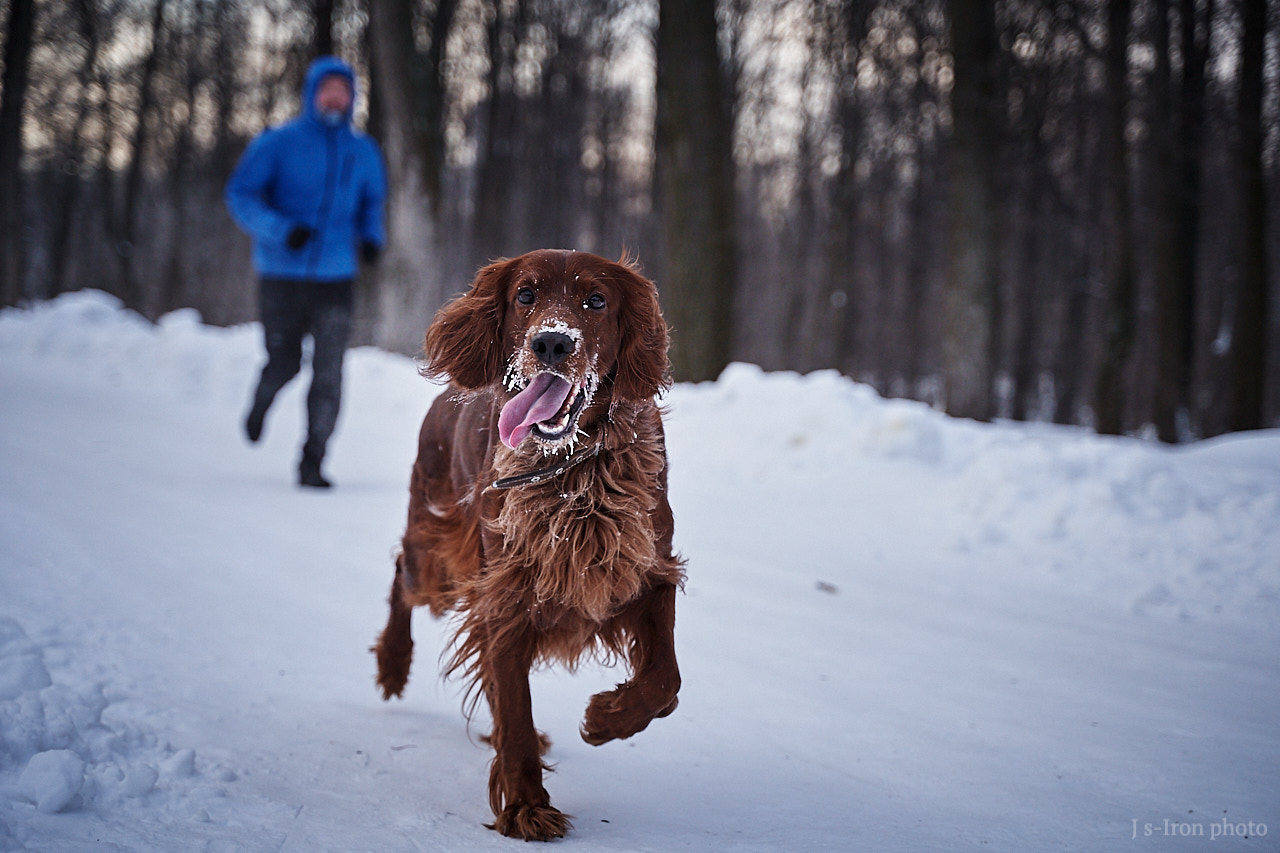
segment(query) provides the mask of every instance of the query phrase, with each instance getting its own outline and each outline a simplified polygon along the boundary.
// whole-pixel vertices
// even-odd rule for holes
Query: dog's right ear
[[[468,390],[475,390],[500,381],[505,369],[503,354],[502,329],[506,299],[506,283],[513,266],[509,259],[501,259],[481,269],[467,293],[442,307],[427,330],[423,349],[425,358],[424,375],[439,377],[447,376],[456,384]]]

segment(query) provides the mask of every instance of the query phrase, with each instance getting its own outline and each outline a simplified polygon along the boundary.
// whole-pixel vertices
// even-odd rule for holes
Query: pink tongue
[[[526,388],[505,404],[500,414],[499,423],[500,438],[505,445],[514,449],[527,437],[534,424],[545,421],[559,411],[570,391],[570,384],[562,378],[549,373],[543,373],[536,376]]]

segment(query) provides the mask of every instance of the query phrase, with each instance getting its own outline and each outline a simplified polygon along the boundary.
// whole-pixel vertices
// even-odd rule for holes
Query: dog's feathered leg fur
[[[491,707],[494,725],[492,738],[495,754],[490,772],[489,797],[495,820],[491,827],[506,836],[541,841],[562,837],[572,826],[569,817],[551,805],[549,796],[542,784],[543,764],[541,756],[544,739],[534,727],[528,674],[534,660],[535,643],[528,625],[508,626],[496,632],[485,630],[481,652],[484,671],[493,675],[493,689],[484,691]]]
[[[669,584],[657,587],[633,604],[623,616],[632,622],[629,655],[633,678],[613,689],[593,696],[586,711],[580,732],[584,741],[593,745],[600,745],[614,739],[625,739],[645,729],[652,720],[667,716],[675,710],[681,681],[674,649],[675,585]]]
[[[408,679],[413,653],[413,642],[411,632],[411,621],[412,607],[406,602],[403,587],[404,553],[397,557],[395,574],[389,598],[390,610],[388,621],[374,648],[378,666],[377,684],[381,687],[384,700],[401,695]]]

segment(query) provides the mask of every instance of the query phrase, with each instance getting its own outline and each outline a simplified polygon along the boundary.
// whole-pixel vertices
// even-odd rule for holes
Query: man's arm
[[[265,199],[274,176],[274,154],[269,132],[260,135],[250,144],[229,179],[225,191],[225,201],[229,212],[242,229],[256,240],[279,244],[284,242],[294,223],[269,206]]]

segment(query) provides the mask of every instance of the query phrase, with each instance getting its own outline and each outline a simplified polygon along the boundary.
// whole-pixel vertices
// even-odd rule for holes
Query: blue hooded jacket
[[[372,138],[354,131],[350,125],[352,109],[337,126],[326,124],[314,105],[315,95],[322,78],[335,73],[349,80],[355,104],[356,78],[350,66],[333,56],[317,58],[309,68],[304,85],[301,116],[262,133],[250,144],[227,183],[225,200],[232,217],[254,239],[254,266],[261,277],[297,280],[336,281],[352,279],[358,270],[357,249],[364,242],[381,249],[385,243],[383,216],[386,181],[380,148]],[[296,251],[289,248],[285,241],[293,227],[301,225],[315,230],[310,240]]]

